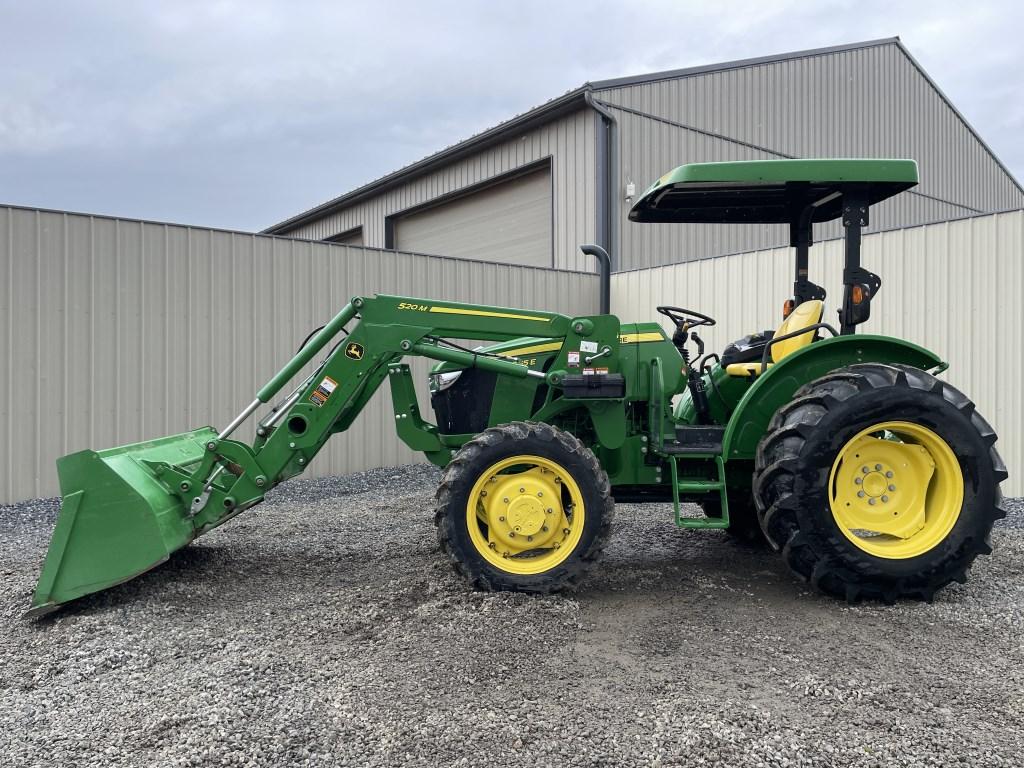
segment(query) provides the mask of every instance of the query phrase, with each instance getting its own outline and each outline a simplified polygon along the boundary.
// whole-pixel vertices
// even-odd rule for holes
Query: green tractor
[[[716,321],[699,311],[673,306],[656,307],[675,329],[669,337],[658,323],[623,324],[610,313],[585,317],[385,295],[354,298],[305,344],[232,423],[99,452],[81,451],[58,460],[62,506],[29,615],[41,615],[68,601],[113,586],[152,568],[198,536],[262,501],[271,488],[303,471],[332,435],[347,429],[385,379],[390,385],[398,437],[445,470],[437,492],[436,521],[441,548],[474,588],[546,593],[577,585],[599,555],[609,532],[615,501],[673,503],[679,527],[725,529],[741,539],[770,542],[797,575],[825,593],[848,599],[929,599],[950,581],[963,581],[976,555],[988,553],[992,523],[1005,514],[999,484],[1008,474],[995,448],[996,434],[965,395],[935,376],[947,367],[933,352],[897,338],[854,333],[867,318],[882,281],[860,264],[860,240],[871,206],[917,184],[917,166],[911,160],[782,160],[684,165],[664,176],[639,197],[629,216],[634,222],[788,223],[796,258],[793,292],[778,330],[740,339],[719,353],[705,354],[697,330]],[[813,224],[840,218],[845,229],[845,265],[837,328],[824,320],[825,291],[807,277]],[[435,424],[423,418],[405,358],[412,355],[439,361],[429,377]],[[323,360],[259,420],[253,443],[230,438],[240,425],[279,394],[325,348]],[[682,502],[697,502],[705,516],[682,516]],[[476,339],[491,344],[470,349],[451,339]]]

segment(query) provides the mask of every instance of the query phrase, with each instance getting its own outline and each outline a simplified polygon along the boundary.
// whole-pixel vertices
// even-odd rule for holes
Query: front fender
[[[930,370],[944,365],[943,361],[932,352],[910,342],[891,337],[875,335],[850,335],[834,337],[815,342],[789,355],[762,374],[741,399],[730,419],[724,436],[722,450],[725,459],[753,459],[758,444],[776,410],[791,400],[799,387],[836,369],[858,363],[869,362],[906,364],[925,370]]]

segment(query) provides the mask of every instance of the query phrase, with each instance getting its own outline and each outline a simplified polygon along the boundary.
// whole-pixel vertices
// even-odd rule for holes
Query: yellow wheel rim
[[[477,479],[467,500],[466,521],[471,541],[478,552],[488,563],[505,572],[520,575],[536,575],[550,570],[568,558],[581,540],[585,519],[585,507],[579,486],[564,467],[549,459],[531,455],[520,455],[507,458],[492,465]]]
[[[833,465],[829,480],[831,512],[842,533],[859,548],[878,557],[893,559],[913,558],[931,550],[946,538],[958,519],[962,508],[964,487],[963,473],[953,451],[944,439],[928,428],[911,422],[891,421],[877,424],[860,432],[843,446]]]

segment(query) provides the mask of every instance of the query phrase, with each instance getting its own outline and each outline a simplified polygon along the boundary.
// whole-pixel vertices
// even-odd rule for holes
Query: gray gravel
[[[147,575],[30,625],[22,621],[57,508],[53,500],[0,508],[0,573],[8,584],[0,603],[0,764],[13,766],[294,765],[396,765],[1019,766],[1024,745],[1024,619],[1024,504],[1013,502],[1014,513],[993,535],[995,554],[979,561],[968,584],[945,589],[933,604],[850,606],[815,595],[789,577],[777,556],[741,548],[717,532],[677,532],[668,506],[621,506],[606,559],[584,590],[572,596],[543,598],[470,592],[438,555],[430,517],[436,469],[413,467],[287,484],[264,504],[205,537]]]

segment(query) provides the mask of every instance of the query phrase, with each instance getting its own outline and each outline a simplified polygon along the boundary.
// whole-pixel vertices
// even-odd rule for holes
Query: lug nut
[[[875,505],[876,501],[875,498],[870,498],[868,503],[870,504],[868,505]]]
[[[493,550],[496,549],[496,544],[493,542],[489,542],[488,545],[489,548]]]
[[[543,497],[543,493],[542,492],[538,492],[537,495],[539,497]]]
[[[564,528],[563,530],[563,534],[567,535],[571,532],[569,528]]]
[[[509,499],[508,497],[504,497],[503,500],[504,503],[507,504],[509,503]]]
[[[546,511],[548,515],[549,514],[553,514],[553,509],[549,507]]]
[[[543,526],[542,527],[542,532],[547,532],[549,531],[549,527],[545,525]]]
[[[886,472],[885,475],[888,478],[892,478],[894,475],[894,473],[890,470]]]
[[[862,498],[865,496],[865,492],[861,490],[857,492],[857,496],[860,498]]]
[[[514,531],[510,531],[509,533],[509,537],[513,539],[516,535]]]
[[[486,490],[482,490],[481,493],[481,497],[483,497],[487,496],[487,492]]]
[[[880,463],[876,463],[875,468],[875,470],[879,471],[882,469],[882,465]]]
[[[525,488],[523,487],[521,487],[519,492],[521,493],[525,493]]]
[[[504,522],[506,518],[504,516],[500,516],[499,519],[500,522]]]
[[[892,492],[896,491],[896,486],[892,484],[891,483],[888,487],[888,490]]]
[[[863,466],[865,467],[862,467],[862,471],[865,475],[866,474],[870,471],[868,467],[867,466]]]
[[[533,537],[531,536],[527,536],[527,540],[528,542],[532,542],[533,541]]]
[[[882,495],[881,499],[883,503],[887,503],[889,499],[890,498],[886,495]]]
[[[553,481],[557,484],[561,483],[561,481],[560,477],[556,476]]]
[[[856,484],[861,485],[863,481],[861,477],[856,477],[854,481],[855,483]]]

